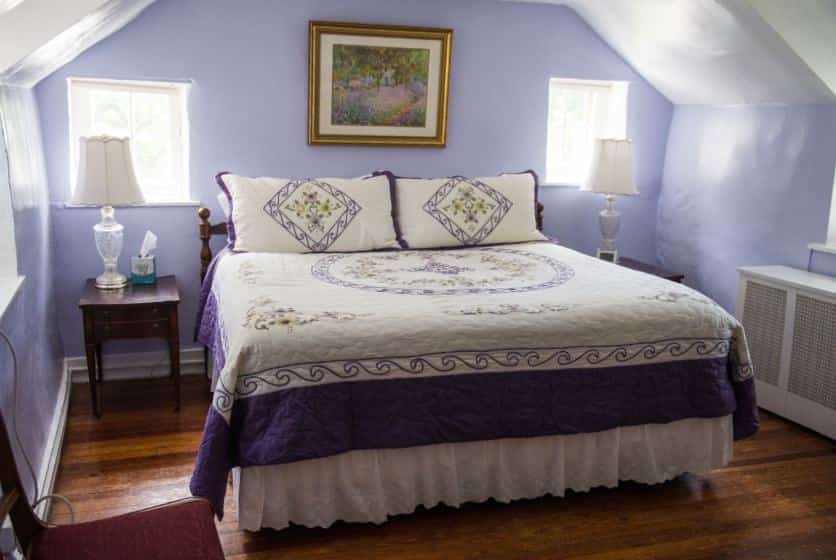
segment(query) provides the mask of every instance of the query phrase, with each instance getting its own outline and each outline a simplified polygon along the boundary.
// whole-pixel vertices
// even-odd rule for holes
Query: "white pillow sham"
[[[230,203],[229,231],[232,248],[237,251],[254,252],[286,252],[290,253],[363,251],[399,247],[392,214],[392,175],[382,175],[360,179],[326,178],[296,180],[270,177],[250,178],[227,173],[217,175],[218,183],[227,195]]]
[[[231,216],[230,202],[225,192],[222,192],[217,194],[217,200],[220,206],[226,220],[228,220]]]
[[[397,221],[403,242],[410,248],[427,248],[521,242],[547,239],[537,230],[535,215],[537,181],[533,171],[469,179],[461,176],[432,179],[396,178]]]

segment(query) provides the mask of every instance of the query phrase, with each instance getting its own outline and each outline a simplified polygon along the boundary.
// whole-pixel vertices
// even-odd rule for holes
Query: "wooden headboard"
[[[200,222],[199,227],[199,235],[201,242],[200,258],[201,264],[200,275],[202,283],[213,255],[210,245],[211,236],[220,235],[226,236],[228,232],[226,221],[213,224],[210,221],[211,212],[208,208],[202,207],[197,210]],[[543,219],[544,205],[538,202],[536,206],[535,218],[537,230],[543,231]]]
[[[226,236],[228,232],[226,222],[221,222],[214,224],[210,223],[211,212],[208,208],[202,207],[198,211],[198,216],[200,221],[199,228],[199,236],[201,240],[201,249],[200,254],[201,268],[200,272],[201,284],[205,277],[208,267],[212,259],[213,255],[210,245],[210,240],[213,235],[222,235]]]

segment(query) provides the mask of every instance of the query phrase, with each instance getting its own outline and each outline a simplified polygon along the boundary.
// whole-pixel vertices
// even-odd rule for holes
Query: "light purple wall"
[[[506,170],[536,169],[542,176],[545,156],[547,84],[550,76],[631,81],[628,132],[636,144],[639,197],[618,201],[623,217],[622,253],[645,259],[654,259],[656,203],[672,105],[628,67],[572,10],[564,7],[506,2],[425,0],[323,0],[301,1],[249,0],[234,3],[223,0],[159,0],[123,30],[102,42],[39,84],[37,94],[43,117],[52,201],[60,204],[68,198],[67,76],[89,76],[119,78],[191,80],[191,168],[193,197],[215,209],[213,175],[223,169],[246,174],[292,176],[331,175],[352,176],[383,167],[408,175],[490,174]],[[454,38],[448,145],[447,149],[315,147],[306,145],[307,23],[313,19],[447,27],[454,28]],[[118,219],[127,227],[126,252],[136,250],[146,227],[160,236],[159,271],[178,274],[186,301],[182,312],[183,340],[191,340],[198,274],[195,208],[142,208],[117,211]],[[80,320],[75,304],[82,279],[97,274],[101,266],[91,240],[90,226],[98,220],[94,210],[65,209],[59,204],[53,208],[58,268],[62,279],[58,287],[61,329],[66,355],[82,354]],[[604,203],[597,196],[564,187],[543,189],[547,232],[558,236],[569,246],[590,253],[598,246],[597,212]]]
[[[730,310],[734,309],[738,266],[776,264],[806,268],[808,263],[807,243],[825,241],[836,159],[836,105],[769,105],[728,107],[676,106],[671,124],[658,213],[658,254],[660,261],[686,273],[687,281]],[[818,253],[813,262],[813,272],[836,275],[836,257]]]
[[[18,273],[26,277],[22,288],[4,315],[0,326],[12,339],[18,358],[18,429],[23,444],[37,474],[41,466],[42,457],[53,416],[62,374],[60,340],[58,335],[52,288],[55,273],[49,262],[51,254],[48,195],[42,171],[33,175],[42,179],[34,182],[16,181],[12,192],[18,265]],[[5,147],[9,152],[9,156],[19,162],[33,161],[21,154],[21,150],[41,151],[36,109],[32,90],[0,91],[0,97],[15,102],[14,114],[0,101],[0,120],[8,128],[22,133],[7,145],[0,125],[0,189],[8,189],[8,171]],[[0,342],[0,405],[10,430],[12,423],[12,363],[8,350]],[[32,482],[19,456],[18,467],[32,499]]]

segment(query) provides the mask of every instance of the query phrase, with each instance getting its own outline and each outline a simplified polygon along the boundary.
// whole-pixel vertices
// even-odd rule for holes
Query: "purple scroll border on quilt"
[[[734,382],[736,361],[723,357],[651,364],[625,365],[612,368],[530,371],[361,381],[301,387],[235,400],[229,424],[214,406],[210,408],[190,488],[193,494],[209,499],[219,517],[223,516],[223,504],[229,470],[236,466],[269,465],[328,456],[354,449],[400,447],[437,443],[598,431],[625,425],[668,422],[689,417],[717,417],[733,413],[734,436],[736,440],[756,433],[759,425],[752,378]],[[417,394],[467,394],[467,402],[484,403],[491,415],[471,426],[471,430],[432,429],[422,433],[404,434],[396,420],[411,415]],[[196,339],[211,349],[217,375],[225,361],[217,302],[211,288],[217,262],[228,250],[223,250],[211,263],[202,287]],[[536,414],[525,415],[525,402],[514,402],[505,407],[491,402],[491,395],[512,395],[530,380],[548,380],[548,391],[538,387],[519,396],[521,401],[549,394],[561,395],[559,402],[535,407]],[[325,410],[347,400],[356,403],[349,416],[335,414],[306,423],[298,411]],[[624,380],[629,392],[601,391],[593,378]],[[429,410],[429,418],[445,420],[444,426],[462,425],[462,420],[450,410]],[[514,410],[512,418],[496,422],[496,410]],[[365,424],[368,416],[391,410],[390,416]],[[242,428],[253,425],[268,426],[257,433],[248,433]],[[434,402],[451,403],[453,398],[435,398]],[[599,394],[608,395],[609,401],[599,399]],[[312,426],[322,431],[312,436]],[[305,446],[309,439],[317,445]],[[344,431],[350,425],[355,432]],[[532,418],[540,424],[532,426]]]
[[[193,494],[210,499],[218,516],[222,516],[227,477],[231,467],[279,464],[334,455],[356,449],[393,448],[491,439],[594,432],[621,426],[668,422],[693,417],[711,418],[733,414],[734,439],[746,438],[759,430],[753,379],[734,382],[733,361],[724,357],[604,368],[440,376],[405,379],[388,379],[326,384],[294,388],[235,400],[229,424],[214,406],[210,409],[190,488]],[[206,341],[221,360],[225,358],[218,332]],[[260,426],[258,433],[247,433],[248,426]],[[207,303],[208,310],[217,304],[212,296]]]

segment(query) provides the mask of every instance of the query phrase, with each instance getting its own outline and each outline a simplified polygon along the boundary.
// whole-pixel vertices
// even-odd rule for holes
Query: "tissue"
[[[149,230],[145,235],[138,255],[131,257],[131,280],[134,285],[143,285],[154,284],[156,281],[156,269],[154,252],[157,246],[157,236]]]
[[[152,231],[148,230],[145,235],[139,253],[139,257],[146,258],[150,256],[157,247],[157,237]]]

